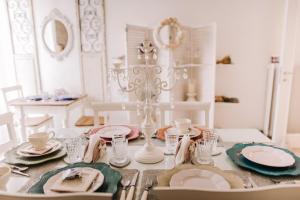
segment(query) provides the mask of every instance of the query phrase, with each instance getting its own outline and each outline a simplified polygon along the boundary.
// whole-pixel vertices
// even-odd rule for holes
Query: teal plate
[[[60,172],[71,168],[82,167],[89,167],[100,170],[104,176],[104,182],[102,186],[96,190],[96,192],[109,193],[115,194],[117,192],[119,183],[121,179],[121,173],[113,169],[108,165],[104,163],[91,163],[93,164],[80,162],[80,163],[71,164],[63,168],[58,169],[45,173],[38,182],[31,187],[28,191],[28,193],[43,194],[44,194],[44,192],[43,187],[49,178]]]
[[[269,167],[258,164],[251,161],[245,158],[241,153],[242,149],[248,146],[258,145],[265,146],[270,146],[272,145],[268,145],[259,143],[255,143],[245,144],[239,143],[237,144],[236,144],[231,148],[226,151],[227,155],[231,158],[231,160],[239,166],[243,168],[249,169],[258,173],[269,176],[296,176],[300,175],[300,158],[288,150],[272,146],[272,147],[280,149],[290,154],[294,157],[295,161],[294,165],[290,167],[279,168],[273,167]]]

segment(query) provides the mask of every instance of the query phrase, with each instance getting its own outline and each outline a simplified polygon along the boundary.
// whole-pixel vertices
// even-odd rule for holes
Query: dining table
[[[17,111],[20,117],[20,123],[22,136],[25,136],[25,118],[26,114],[42,114],[61,115],[63,120],[62,119],[62,123],[61,127],[68,128],[70,124],[69,125],[70,112],[76,108],[81,107],[87,102],[87,95],[82,95],[78,97],[79,98],[68,100],[59,100],[59,101],[52,98],[45,100],[38,100],[40,101],[33,100],[29,100],[26,98],[19,98],[8,102],[8,105],[14,107]]]
[[[241,177],[245,184],[251,187],[257,187],[275,184],[273,180],[268,177],[246,170],[237,166],[229,157],[226,153],[226,150],[232,147],[236,143],[243,143],[245,144],[255,142],[267,144],[271,144],[271,140],[259,131],[255,129],[216,129],[216,134],[219,135],[220,139],[218,146],[221,150],[221,154],[213,156],[213,160],[214,166],[219,168],[219,169],[233,173]],[[128,155],[130,158],[130,164],[122,168],[116,168],[112,166],[111,167],[119,171],[124,176],[134,176],[138,171],[139,173],[136,189],[134,195],[134,199],[141,199],[141,196],[148,178],[152,179],[156,177],[162,172],[173,168],[175,165],[174,161],[175,157],[171,155],[166,155],[163,161],[153,164],[143,164],[135,161],[133,155],[145,142],[144,138],[141,137],[128,143]],[[5,188],[1,189],[11,193],[26,193],[30,187],[34,185],[40,178],[43,174],[49,171],[67,166],[63,159],[58,159],[30,167],[26,172],[30,175],[29,177],[21,176],[17,174],[12,174]],[[88,130],[85,128],[63,128],[59,129],[56,129],[56,137],[63,137],[67,135],[79,136]],[[112,148],[108,145],[106,154],[98,162],[109,164]],[[153,143],[164,151],[165,146],[165,142],[154,138]],[[156,199],[150,191],[148,199]],[[117,200],[120,195],[120,189],[117,196]]]

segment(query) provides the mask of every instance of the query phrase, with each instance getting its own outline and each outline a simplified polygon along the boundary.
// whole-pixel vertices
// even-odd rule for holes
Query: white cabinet
[[[183,26],[184,38],[181,45],[172,51],[169,49],[158,49],[158,63],[164,71],[162,75],[165,80],[169,79],[166,72],[169,66],[183,68],[185,69],[189,80],[178,80],[175,86],[171,92],[163,92],[160,96],[160,101],[164,102],[181,101],[186,101],[188,89],[188,81],[193,80],[195,83],[195,90],[197,94],[197,101],[204,102],[211,102],[212,104],[210,111],[210,120],[211,124],[210,127],[213,127],[214,109],[215,87],[216,47],[216,26],[214,23],[209,25],[196,28]],[[126,30],[126,62],[127,66],[140,64],[140,62],[137,58],[137,46],[146,39],[151,41],[155,45],[153,38],[153,28],[130,25],[127,25]],[[192,112],[186,113],[181,111],[180,113],[170,113],[169,118],[187,117],[192,118],[193,123],[200,123],[204,122],[204,113],[195,112],[191,113]],[[133,100],[135,99],[131,94],[128,99]]]

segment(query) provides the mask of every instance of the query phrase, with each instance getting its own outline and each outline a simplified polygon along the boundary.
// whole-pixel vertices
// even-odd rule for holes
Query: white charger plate
[[[51,149],[43,154],[39,155],[40,154],[34,154],[23,152],[22,153],[22,149],[27,148],[30,146],[33,146],[29,143],[24,143],[24,145],[23,145],[17,149],[16,153],[20,156],[25,157],[39,157],[43,156],[48,155],[57,151],[62,147],[62,143],[56,140],[51,140],[51,142],[55,142],[56,144],[55,146],[51,148]]]
[[[48,180],[43,186],[44,194],[48,195],[59,194],[62,192],[56,192],[51,190],[51,188],[55,183],[58,179],[62,177],[65,171],[61,171],[63,172],[58,173],[50,178]],[[98,175],[95,181],[91,187],[85,192],[94,192],[99,188],[101,187],[104,182],[104,175],[99,170],[92,168],[86,167],[84,167],[80,169],[87,170],[95,171],[99,174]]]
[[[290,154],[280,149],[268,146],[264,146],[255,145],[251,146],[248,146],[243,149],[242,148],[241,154],[247,159],[255,163],[271,167],[288,167],[294,165],[295,161],[294,157]]]
[[[226,190],[231,189],[231,187],[229,183],[225,178],[218,174],[214,172],[208,170],[198,169],[185,169],[187,170],[182,170],[172,176],[170,180],[170,187],[182,187],[198,189],[207,189]]]
[[[112,138],[114,134],[118,134],[128,136],[131,132],[132,131],[129,127],[125,126],[115,125],[111,125],[113,126],[106,126],[97,131],[95,134],[99,135],[100,137],[105,138],[111,139]]]

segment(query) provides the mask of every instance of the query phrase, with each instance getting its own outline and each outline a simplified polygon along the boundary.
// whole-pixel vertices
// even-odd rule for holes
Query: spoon
[[[130,180],[126,179],[122,179],[121,182],[121,184],[123,188],[122,187],[122,191],[121,195],[120,200],[125,200],[126,194],[126,189],[129,185],[130,184]]]

